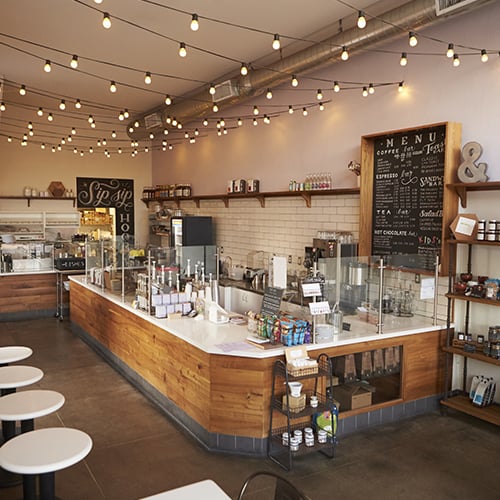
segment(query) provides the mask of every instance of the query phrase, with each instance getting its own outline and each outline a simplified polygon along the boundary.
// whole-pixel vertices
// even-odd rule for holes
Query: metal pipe
[[[384,273],[384,263],[383,259],[379,259],[379,300],[378,315],[377,330],[377,334],[383,334],[383,316],[382,307],[383,295]]]

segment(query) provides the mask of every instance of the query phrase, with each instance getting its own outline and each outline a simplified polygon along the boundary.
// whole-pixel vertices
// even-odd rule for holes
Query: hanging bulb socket
[[[241,66],[240,70],[240,74],[243,76],[246,76],[248,73],[248,66],[244,63],[242,63]]]
[[[77,99],[75,103],[75,108],[80,109],[81,109],[82,105],[80,99]]]
[[[109,89],[111,93],[116,93],[117,91],[117,87],[115,81],[111,81],[110,84],[110,85]]]
[[[64,98],[63,101],[62,99],[59,105],[59,109],[62,111],[66,109],[66,106]]]
[[[266,92],[266,98],[270,100],[271,99],[273,98],[273,94],[270,88],[268,88]]]
[[[111,27],[111,19],[109,13],[105,12],[103,13],[102,26],[106,29],[110,29]]]
[[[349,59],[349,55],[346,46],[343,46],[342,49],[341,56],[341,60],[346,61]]]
[[[359,11],[358,14],[357,24],[358,28],[362,29],[366,27],[367,24],[365,15],[363,11]]]
[[[482,49],[481,52],[481,62],[487,62],[488,60],[488,55],[486,50],[484,49]]]
[[[333,87],[334,92],[336,92],[336,93],[340,92],[340,86],[338,82],[339,81],[335,81]]]
[[[215,95],[216,91],[216,89],[214,85],[215,84],[210,84],[209,91],[209,92],[212,96]]]
[[[416,35],[415,32],[410,32],[409,35],[408,42],[410,46],[410,47],[414,47],[418,44],[418,40]]]
[[[408,62],[407,53],[405,52],[404,51],[401,55],[400,61],[400,65],[403,66],[403,67],[407,65]]]
[[[197,31],[199,30],[199,21],[198,16],[197,14],[193,14],[191,19],[190,28],[191,30],[196,32]]]
[[[170,96],[170,95],[167,94],[165,98],[165,101],[164,101],[167,106],[171,105],[172,104],[172,100]]]
[[[50,60],[46,60],[44,66],[44,70],[46,73],[50,73],[52,68]]]
[[[274,37],[272,44],[272,48],[275,50],[279,50],[281,46],[280,42],[280,38],[278,34],[275,34]]]
[[[150,72],[149,71],[145,73],[144,82],[148,85],[152,83],[152,77]]]
[[[321,89],[318,89],[317,92],[316,96],[317,100],[322,100],[323,98],[323,94]]]
[[[183,58],[187,56],[186,44],[184,42],[180,42],[179,51],[179,56]]]
[[[19,94],[23,96],[26,95],[26,88],[24,84],[22,85],[21,86],[19,90]]]
[[[77,55],[73,55],[71,60],[70,63],[70,67],[74,69],[77,69],[78,65],[78,57]]]
[[[401,93],[404,91],[404,82],[400,82],[398,85],[398,92]]]
[[[460,64],[460,60],[458,55],[456,54],[454,54],[453,59],[453,65],[454,67],[458,67]]]
[[[453,58],[454,54],[454,44],[450,43],[448,46],[446,54],[447,59],[448,58]]]
[[[257,106],[254,106],[253,109],[253,113],[254,115],[258,115],[259,114],[259,110]]]
[[[368,87],[368,92],[369,94],[373,94],[375,93],[375,89],[373,84],[371,82]]]
[[[297,78],[296,75],[292,75],[291,83],[292,87],[297,87],[299,83]]]

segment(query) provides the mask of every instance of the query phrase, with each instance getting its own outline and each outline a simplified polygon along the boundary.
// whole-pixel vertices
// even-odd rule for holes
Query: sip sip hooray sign
[[[115,230],[117,235],[128,237],[134,235],[134,185],[132,179],[87,178],[76,177],[77,195],[77,206],[79,209],[88,208],[114,208],[116,216],[116,225]]]

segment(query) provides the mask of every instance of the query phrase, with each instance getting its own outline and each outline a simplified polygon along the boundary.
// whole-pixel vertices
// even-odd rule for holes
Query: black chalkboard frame
[[[376,194],[374,190],[375,166],[375,143],[384,137],[408,133],[410,137],[428,129],[440,130],[445,127],[445,135],[444,163],[442,172],[443,178],[443,196],[440,205],[442,209],[441,243],[439,252],[440,258],[440,274],[445,275],[448,269],[449,251],[446,241],[449,236],[449,226],[458,213],[458,197],[456,191],[450,189],[447,185],[456,181],[456,170],[460,161],[461,135],[461,124],[454,122],[442,122],[362,136],[361,141],[361,169],[360,192],[360,222],[359,253],[362,257],[372,255],[373,231],[374,227],[373,214],[374,198]],[[410,262],[408,266],[400,266],[410,271],[426,274],[431,274],[434,272],[426,268],[422,268]],[[397,256],[397,251],[389,253]]]

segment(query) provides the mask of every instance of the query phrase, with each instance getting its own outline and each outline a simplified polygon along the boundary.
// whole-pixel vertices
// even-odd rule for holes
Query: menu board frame
[[[375,177],[376,173],[376,149],[383,139],[395,137],[411,146],[411,143],[421,139],[421,134],[428,134],[434,132],[441,132],[444,126],[444,153],[441,159],[443,163],[436,168],[436,174],[442,184],[442,200],[436,199],[435,210],[442,210],[442,218],[440,232],[440,246],[439,250],[440,260],[440,275],[447,274],[449,259],[449,250],[446,241],[449,236],[449,226],[455,218],[458,212],[458,196],[455,190],[450,189],[447,185],[456,181],[456,169],[460,161],[461,133],[461,124],[454,122],[442,122],[362,136],[361,141],[360,217],[359,255],[374,255],[373,250],[374,232],[378,223],[375,219],[374,208],[377,204],[377,197]],[[398,173],[401,149],[401,144],[393,144],[393,149],[389,148],[383,154],[393,155],[390,168]],[[424,273],[434,273],[426,266],[421,267],[412,262],[406,263],[402,260],[403,264],[399,267],[410,269],[414,272]],[[395,243],[389,254],[392,256],[401,254]],[[412,160],[414,168],[419,169],[418,156]],[[418,210],[418,206],[413,206],[413,210]],[[418,204],[419,199],[411,202]],[[395,205],[394,210],[400,208]],[[410,227],[410,219],[407,226]],[[411,229],[415,229],[414,223]]]

